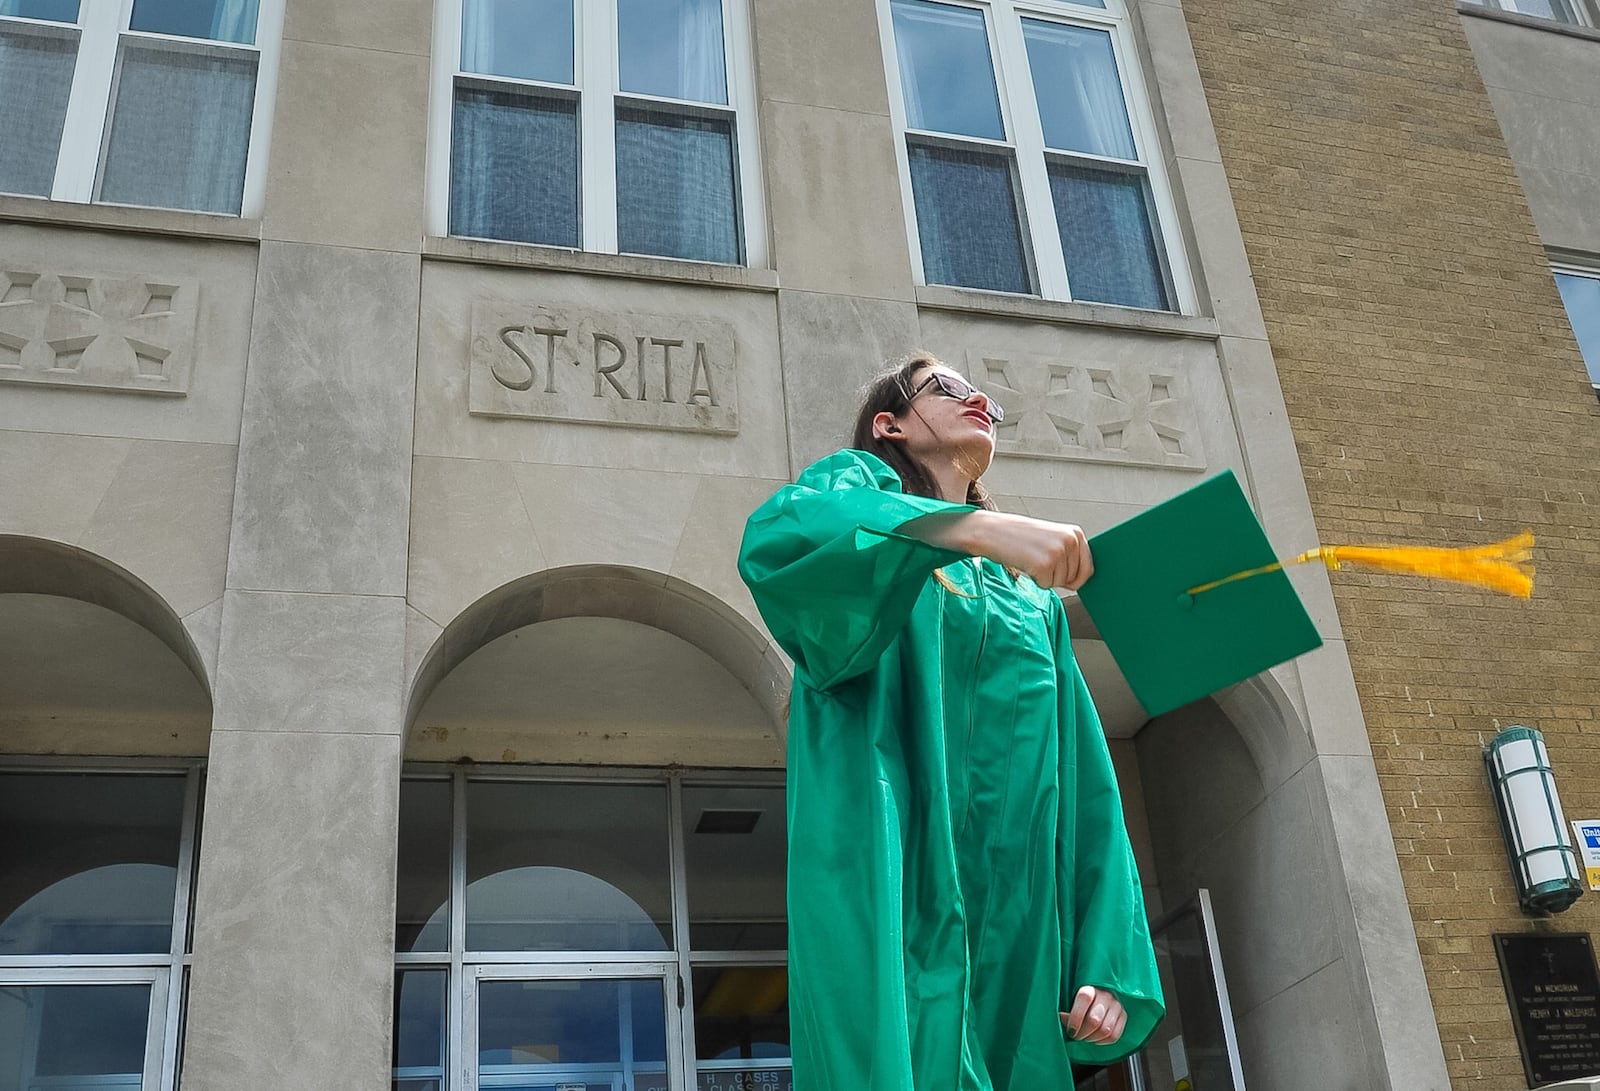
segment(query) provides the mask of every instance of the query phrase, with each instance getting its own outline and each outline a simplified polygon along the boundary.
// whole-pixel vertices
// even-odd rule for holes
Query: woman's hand
[[[915,533],[931,543],[988,558],[1031,577],[1040,587],[1076,590],[1093,575],[1094,567],[1086,535],[1081,526],[1051,522],[1013,514],[979,510],[951,519],[924,519],[915,524]]]
[[[1113,1044],[1119,1040],[1126,1024],[1127,1012],[1111,990],[1087,985],[1078,990],[1071,1011],[1059,1014],[1069,1038],[1104,1045]]]

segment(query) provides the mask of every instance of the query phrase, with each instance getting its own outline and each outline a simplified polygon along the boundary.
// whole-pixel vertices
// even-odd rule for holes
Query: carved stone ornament
[[[571,308],[480,302],[472,307],[468,411],[474,415],[539,419],[725,434],[737,433],[736,338],[731,326],[710,319],[625,313],[607,314]]]
[[[0,269],[0,381],[119,392],[184,396],[188,390],[194,355],[198,283],[174,279],[133,279]]]
[[[998,400],[1007,413],[997,432],[997,451],[1007,455],[1120,463],[1203,470],[1205,462],[1193,406],[1184,377],[1174,369],[1156,371],[1143,364],[1067,360],[1043,355],[1014,353],[1005,355],[968,351],[968,378]]]

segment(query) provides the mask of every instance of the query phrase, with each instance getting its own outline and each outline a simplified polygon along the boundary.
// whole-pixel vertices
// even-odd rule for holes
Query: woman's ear
[[[894,441],[902,440],[904,436],[896,416],[888,411],[882,411],[875,415],[872,422],[872,433],[875,439]]]

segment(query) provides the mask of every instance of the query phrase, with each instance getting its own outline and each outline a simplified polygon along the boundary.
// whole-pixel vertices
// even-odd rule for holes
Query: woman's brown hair
[[[919,369],[945,365],[934,354],[919,352],[879,374],[864,387],[862,401],[855,424],[852,442],[853,448],[874,454],[894,469],[900,478],[903,490],[909,494],[938,498],[939,494],[935,480],[926,467],[909,455],[901,443],[874,435],[873,421],[879,412],[888,412],[899,417],[909,408],[914,388],[913,379]],[[966,502],[988,510],[996,510],[996,506],[981,482],[974,480],[969,484]]]

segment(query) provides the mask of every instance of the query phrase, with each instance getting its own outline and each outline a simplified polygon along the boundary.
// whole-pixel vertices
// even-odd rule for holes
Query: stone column
[[[213,733],[206,790],[183,1072],[184,1091],[235,1091],[240,1088],[387,1089],[393,974],[393,912],[398,779],[403,742],[405,593],[431,6],[418,0],[377,0],[335,5],[289,0],[278,83],[218,656]]]

